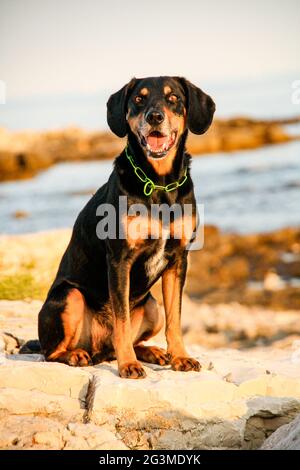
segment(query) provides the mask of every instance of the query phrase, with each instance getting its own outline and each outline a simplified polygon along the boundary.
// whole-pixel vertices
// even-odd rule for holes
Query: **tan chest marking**
[[[130,248],[136,248],[143,245],[144,241],[150,239],[159,240],[176,239],[181,241],[181,246],[187,246],[191,239],[196,227],[196,218],[193,216],[183,214],[183,216],[176,218],[176,220],[167,225],[163,225],[159,219],[153,217],[135,216],[127,216],[123,217],[122,221],[125,237]]]
[[[130,216],[126,215],[122,220],[123,228],[128,244],[132,248],[141,246],[145,240],[152,239],[160,239],[167,238],[167,232],[162,226],[161,221],[155,218],[147,217],[139,215],[137,216]]]

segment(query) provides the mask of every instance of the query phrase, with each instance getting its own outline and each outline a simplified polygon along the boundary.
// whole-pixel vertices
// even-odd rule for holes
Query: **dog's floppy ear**
[[[187,100],[187,126],[190,131],[195,134],[201,134],[205,133],[210,126],[212,122],[213,117],[215,110],[215,104],[211,97],[205,93],[200,89],[184,78],[180,77],[180,82],[184,88]]]
[[[107,121],[110,128],[117,136],[121,137],[125,137],[127,133],[126,109],[127,103],[128,95],[134,86],[137,80],[134,77],[129,83],[124,86],[117,92],[111,95],[107,103]]]

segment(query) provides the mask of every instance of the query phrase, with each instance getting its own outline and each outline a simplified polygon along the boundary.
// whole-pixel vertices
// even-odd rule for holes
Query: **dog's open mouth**
[[[171,148],[175,144],[177,132],[175,131],[171,132],[168,136],[158,131],[152,131],[146,136],[141,136],[141,144],[146,148],[148,153],[153,157],[161,157],[165,155]]]

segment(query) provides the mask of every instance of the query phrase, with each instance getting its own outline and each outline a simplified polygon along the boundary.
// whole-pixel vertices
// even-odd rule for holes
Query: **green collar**
[[[173,182],[165,186],[157,185],[145,174],[141,167],[136,165],[132,156],[128,154],[128,146],[126,146],[125,151],[127,158],[131,164],[138,179],[144,183],[144,189],[143,191],[146,196],[150,196],[154,190],[163,190],[169,192],[175,190],[179,187],[183,185],[187,179],[187,166],[183,176],[181,180]]]

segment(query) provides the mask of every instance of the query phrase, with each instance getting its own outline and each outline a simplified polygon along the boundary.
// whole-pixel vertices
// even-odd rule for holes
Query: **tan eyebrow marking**
[[[143,96],[147,96],[149,92],[150,91],[146,88],[142,88],[139,93],[139,94]]]
[[[171,91],[170,85],[169,87],[168,85],[164,87],[164,94],[166,95],[170,93],[171,93],[172,89]]]

